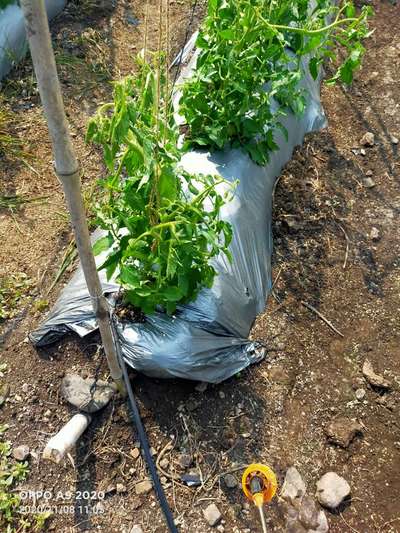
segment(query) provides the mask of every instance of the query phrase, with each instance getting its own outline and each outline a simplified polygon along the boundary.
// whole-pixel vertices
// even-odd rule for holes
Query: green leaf
[[[311,75],[315,81],[318,77],[319,62],[318,58],[312,57],[309,63],[309,68]]]
[[[232,40],[232,42],[235,38],[235,33],[233,29],[224,29],[219,32],[220,37],[225,40]]]
[[[162,295],[165,299],[166,300],[170,302],[178,301],[182,298],[183,294],[182,290],[180,287],[176,286],[168,286],[163,290]]]
[[[96,256],[110,249],[114,242],[114,240],[111,234],[109,234],[106,236],[101,238],[96,241],[92,248],[94,256],[95,255]]]

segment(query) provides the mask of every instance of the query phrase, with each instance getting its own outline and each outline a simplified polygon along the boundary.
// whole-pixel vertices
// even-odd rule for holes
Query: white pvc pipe
[[[62,427],[58,433],[49,440],[43,452],[43,458],[54,462],[59,463],[67,451],[73,447],[91,422],[91,418],[90,415],[78,413],[72,417],[66,425]]]

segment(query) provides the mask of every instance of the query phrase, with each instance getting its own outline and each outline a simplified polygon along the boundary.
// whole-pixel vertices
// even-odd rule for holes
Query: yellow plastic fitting
[[[276,493],[278,484],[276,476],[272,469],[266,465],[258,464],[251,464],[245,470],[242,477],[242,489],[248,499],[254,503],[257,507],[261,507],[265,503],[270,502]],[[251,482],[254,477],[258,477],[261,483],[261,491],[253,493],[251,489]]]

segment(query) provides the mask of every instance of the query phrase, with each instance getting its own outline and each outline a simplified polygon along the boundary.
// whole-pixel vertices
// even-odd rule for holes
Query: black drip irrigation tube
[[[120,346],[115,333],[115,323],[114,316],[112,313],[112,320],[114,340],[120,364],[127,393],[127,398],[128,412],[131,420],[134,425],[133,429],[139,439],[144,456],[152,479],[153,485],[170,532],[173,533],[179,533],[175,524],[173,515],[167,500],[157,472],[157,469],[151,454],[147,435],[141,419],[140,413],[136,402],[130,382],[126,365],[121,353]]]

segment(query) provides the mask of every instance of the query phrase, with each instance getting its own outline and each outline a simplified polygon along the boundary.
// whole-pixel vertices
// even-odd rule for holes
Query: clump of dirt
[[[121,293],[116,301],[115,308],[115,315],[121,320],[126,322],[137,323],[143,323],[146,321],[146,317],[142,310],[131,304],[125,300]]]

